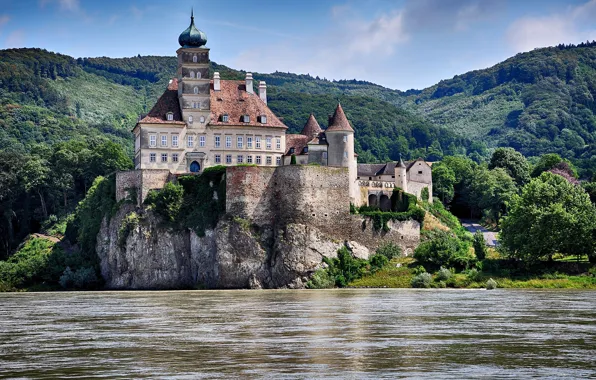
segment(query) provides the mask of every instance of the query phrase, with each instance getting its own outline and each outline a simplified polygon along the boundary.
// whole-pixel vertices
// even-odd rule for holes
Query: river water
[[[497,377],[583,378],[596,376],[596,291],[466,290],[364,290],[295,291],[289,290],[251,291],[104,292],[24,293],[0,294],[0,378],[90,378],[167,378],[184,379],[207,378],[372,378],[420,377],[457,378]]]

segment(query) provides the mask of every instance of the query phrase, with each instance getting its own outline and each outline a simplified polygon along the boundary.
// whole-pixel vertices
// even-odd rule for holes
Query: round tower
[[[325,132],[329,146],[328,147],[328,166],[343,167],[350,167],[355,160],[354,151],[354,131],[350,125],[340,104],[338,104],[334,114],[329,120],[329,124]]]
[[[406,166],[403,161],[400,154],[399,162],[397,166],[395,168],[395,176],[396,186],[400,188],[405,192],[407,192],[407,170]]]

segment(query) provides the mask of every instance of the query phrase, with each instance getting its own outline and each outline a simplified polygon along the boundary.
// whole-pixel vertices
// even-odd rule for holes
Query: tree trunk
[[[48,215],[48,214],[44,198],[42,193],[41,190],[38,190],[38,195],[39,193],[42,208],[42,212],[44,216],[44,219],[47,219]]]

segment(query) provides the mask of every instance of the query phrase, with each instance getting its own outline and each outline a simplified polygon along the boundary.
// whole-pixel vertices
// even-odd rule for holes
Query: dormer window
[[[166,113],[166,119],[169,121],[173,121],[173,112],[170,112]]]
[[[251,122],[250,121],[250,116],[248,115],[243,115],[242,118],[242,122],[247,123]]]
[[[224,114],[223,116],[222,114],[222,122],[227,123],[229,119],[229,118],[228,114]]]
[[[308,153],[308,147],[305,147],[303,151],[305,152],[303,153]]]
[[[197,63],[197,57],[198,56],[194,55],[192,61],[193,59],[193,63]]]
[[[261,115],[260,118],[260,123],[262,124],[266,124],[267,122],[267,116],[265,115]]]
[[[195,76],[195,75],[194,71],[190,71],[190,78],[194,78]]]
[[[199,91],[198,87],[195,86],[193,90],[194,94],[198,94],[199,92]]]
[[[295,148],[293,147],[291,148],[290,148],[289,152],[290,154],[294,154],[295,152]]]
[[[189,116],[188,119],[188,121],[191,125],[193,122],[193,116]]]

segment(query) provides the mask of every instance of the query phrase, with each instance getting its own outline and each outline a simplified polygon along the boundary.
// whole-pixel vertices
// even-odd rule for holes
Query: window
[[[197,77],[196,75],[197,79],[201,79],[202,76],[200,71],[198,72],[197,73]]]
[[[192,148],[194,144],[194,136],[190,135],[188,136],[187,137],[187,146],[190,148]]]
[[[179,157],[177,153],[173,153],[175,154],[172,154],[172,161],[174,162],[178,162],[178,157]]]
[[[260,121],[262,124],[266,124],[267,122],[267,116],[265,115],[261,115],[260,117]]]
[[[178,147],[178,135],[172,135],[172,147]]]
[[[222,114],[222,122],[227,123],[229,118],[228,114],[224,114],[223,116]]]
[[[346,135],[343,136],[343,141],[346,142],[348,141],[348,136]]]
[[[215,136],[215,147],[218,148],[221,146],[221,137],[219,136]]]
[[[232,141],[231,136],[226,136],[226,148],[231,148],[232,146]]]
[[[261,164],[261,156],[256,156],[256,164],[259,165]]]
[[[252,145],[253,139],[252,137],[247,137],[247,147],[248,149],[252,149],[253,143]]]
[[[197,62],[197,56],[195,55],[194,54],[192,59],[194,64],[195,63]]]
[[[247,162],[248,164],[252,164],[253,162],[253,157],[250,155],[248,155],[247,158]]]
[[[289,149],[289,153],[292,154],[296,153],[295,152],[295,148],[293,147]]]
[[[199,105],[199,103],[197,102],[193,102],[192,104],[192,108],[196,108],[194,109],[200,108]]]
[[[156,145],[156,135],[150,135],[150,146],[155,147]]]
[[[270,137],[266,137],[266,148],[267,150],[271,150],[272,146],[272,138]]]
[[[193,123],[193,118],[194,117],[190,116],[188,118],[188,123],[191,124]]]
[[[271,156],[266,156],[266,165],[271,165],[272,161],[272,160]]]
[[[199,141],[199,146],[201,147],[205,147],[206,139],[205,141],[206,137],[204,136],[200,136]]]
[[[167,146],[167,135],[162,135],[161,138],[161,146],[163,147]]]
[[[194,94],[198,94],[199,92],[199,90],[197,86],[195,86],[193,90]]]
[[[172,112],[168,112],[166,115],[166,117],[168,121],[172,121],[173,119],[173,114]]]
[[[194,78],[195,76],[195,75],[194,71],[190,71],[190,78]]]
[[[250,116],[248,115],[243,115],[242,117],[242,121],[245,123],[250,123]]]
[[[276,139],[276,149],[279,150],[281,149],[281,139],[282,138],[278,137]]]
[[[422,174],[423,172],[422,171],[418,171],[418,174]]]
[[[242,136],[238,136],[237,139],[237,148],[241,149],[242,147],[243,149],[243,138]]]
[[[237,158],[237,163],[239,164],[243,163],[243,155],[238,155]]]
[[[346,151],[344,151],[344,158],[348,158],[348,152]]]
[[[279,156],[277,157],[276,158],[276,165],[279,166],[281,165],[281,157]]]
[[[230,155],[226,155],[226,162],[227,164],[231,164],[232,162],[232,156]]]
[[[322,158],[325,159],[327,159],[327,152],[323,152],[322,154]]]
[[[255,136],[255,145],[256,149],[261,149],[261,137],[257,136],[256,138]]]
[[[217,154],[215,156],[215,163],[221,163],[221,155]]]
[[[200,116],[200,123],[204,123],[205,121],[205,117],[204,116]]]
[[[306,147],[303,149],[304,153],[308,153],[308,147]]]
[[[156,153],[150,153],[150,162],[156,162]]]
[[[161,160],[162,162],[166,162],[168,161],[168,157],[167,153],[162,153],[161,156]]]

